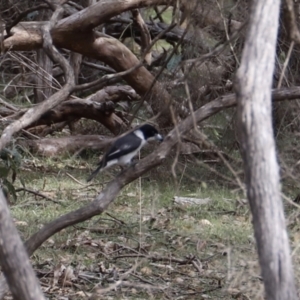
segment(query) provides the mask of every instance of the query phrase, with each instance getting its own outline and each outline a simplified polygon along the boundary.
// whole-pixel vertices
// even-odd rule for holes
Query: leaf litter
[[[243,215],[237,216],[210,212],[215,204],[213,199],[197,208],[194,203],[180,207],[173,203],[173,197],[169,197],[169,203],[153,208],[146,205],[142,207],[142,216],[139,212],[139,193],[127,189],[111,207],[109,211],[93,219],[66,229],[49,239],[33,256],[32,262],[45,294],[48,299],[196,299],[258,299],[263,294],[261,278],[254,244],[246,241],[251,234],[251,225]],[[61,199],[67,198],[74,202],[77,198],[82,202],[84,190],[71,187],[69,191],[60,185]],[[239,243],[232,238],[232,225],[246,233],[245,241]],[[71,210],[52,203],[48,203],[45,207],[35,206],[34,220],[42,209],[48,209],[52,206],[59,210],[57,214],[62,214],[61,209]],[[23,222],[30,224],[31,219],[16,215],[18,228],[24,232],[27,228]],[[95,192],[88,190],[89,201]],[[224,237],[224,227],[228,231]],[[152,196],[144,195],[146,200]]]

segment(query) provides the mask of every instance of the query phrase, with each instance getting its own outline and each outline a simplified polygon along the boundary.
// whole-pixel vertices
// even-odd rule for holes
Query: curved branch
[[[137,58],[129,49],[116,39],[103,35],[98,35],[98,37],[90,30],[93,26],[101,24],[109,18],[126,10],[150,5],[165,4],[171,2],[162,0],[133,0],[129,1],[117,0],[111,1],[102,1],[58,22],[51,31],[54,44],[58,47],[65,48],[78,53],[101,60],[107,64],[118,72],[124,72],[141,64]],[[155,99],[159,98],[162,101],[155,101],[152,106],[154,113],[161,113],[171,102],[171,97],[164,87],[157,82],[153,85],[155,79],[149,71],[143,67],[139,67],[123,77],[140,95],[145,95],[152,87],[152,92],[148,99]],[[16,34],[4,41],[4,50],[31,50],[41,46],[41,39],[39,39],[39,22],[31,23],[31,28],[25,22],[20,24],[25,26],[26,30],[21,31],[21,26],[16,28]],[[171,115],[165,114],[159,118],[159,124],[163,127],[171,123]],[[15,28],[11,29],[14,33]],[[35,28],[32,27],[35,23]]]
[[[118,134],[122,128],[123,122],[114,112],[115,108],[115,104],[111,101],[100,103],[94,102],[91,100],[84,100],[78,99],[74,100],[66,101],[57,107],[44,113],[38,121],[32,124],[33,126],[42,125],[50,125],[55,123],[59,123],[65,121],[70,122],[81,118],[85,118],[95,120],[102,124],[107,128],[114,134]]]
[[[6,25],[6,33],[9,37],[11,28],[15,26],[24,18],[30,13],[38,10],[45,9],[49,9],[50,7],[46,4],[42,4],[35,6],[28,9],[19,13],[15,19],[14,19]]]
[[[76,99],[65,101],[59,105],[40,116],[40,118],[33,123],[26,127],[28,129],[40,125],[51,125],[62,122],[69,122],[83,118],[94,120],[102,124],[114,134],[119,134],[124,128],[124,123],[120,117],[115,112],[115,103],[122,101],[138,101],[140,98],[130,86],[109,86],[83,99]]]
[[[188,117],[169,133],[162,144],[151,154],[137,164],[134,168],[130,168],[126,170],[119,176],[108,184],[106,188],[102,191],[92,203],[75,211],[66,214],[47,224],[40,230],[28,239],[26,243],[28,254],[32,255],[35,250],[39,248],[41,244],[54,234],[69,226],[82,222],[102,213],[114,200],[123,187],[136,179],[151,169],[162,163],[173,147],[179,140],[179,136],[184,134],[194,127],[194,122],[198,123],[206,119],[224,109],[232,107],[236,105],[236,99],[234,94],[220,97],[199,108],[194,114]],[[286,88],[273,91],[273,100],[278,101],[297,99],[300,97],[300,87],[296,87],[290,89]],[[8,288],[4,278],[0,278],[0,300],[6,292]]]
[[[128,1],[120,0],[112,0],[108,1],[100,1],[93,5],[86,8],[81,11],[66,18],[60,21],[54,30],[57,32],[71,32],[78,31],[80,32],[89,31],[103,23],[108,20],[112,17],[120,14],[125,11],[133,9],[138,8],[149,6],[171,4],[173,0],[132,0]]]
[[[122,188],[126,185],[135,180],[148,171],[161,164],[170,152],[174,145],[179,141],[179,137],[185,134],[193,128],[195,120],[198,124],[199,123],[224,109],[232,107],[236,105],[236,99],[234,94],[231,95],[220,97],[212,101],[195,111],[193,117],[192,115],[188,117],[183,121],[167,135],[163,143],[151,154],[146,157],[133,167],[129,168],[110,182],[107,186],[96,198],[92,203],[73,212],[71,212],[47,224],[39,231],[30,238],[26,243],[28,253],[31,254],[47,239],[54,234],[67,227],[86,220],[94,216],[102,213],[114,200]],[[272,94],[277,101],[287,99],[282,93],[276,91]],[[298,87],[298,99],[300,91],[300,87]]]
[[[48,56],[50,56],[53,61],[60,64],[65,74],[66,79],[66,83],[62,89],[56,93],[52,95],[49,99],[43,102],[35,107],[31,108],[18,120],[14,122],[5,128],[1,136],[0,141],[0,149],[3,149],[10,141],[14,133],[15,133],[25,128],[40,118],[40,116],[67,98],[70,94],[75,84],[75,78],[74,73],[68,62],[57,50],[53,45],[52,40],[50,33],[51,28],[55,25],[56,20],[59,18],[63,11],[63,7],[59,6],[54,13],[51,19],[42,29],[43,43],[43,47]]]
[[[133,9],[132,12],[134,22],[140,30],[141,34],[141,55],[145,57],[145,61],[146,61],[148,65],[151,65],[151,61],[152,55],[150,51],[151,50],[145,51],[148,46],[149,48],[149,46],[151,42],[151,36],[147,26],[140,13],[138,9]]]

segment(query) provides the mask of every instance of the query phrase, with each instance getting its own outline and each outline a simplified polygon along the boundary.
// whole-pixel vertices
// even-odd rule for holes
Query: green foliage
[[[16,200],[16,192],[13,183],[15,181],[17,174],[19,168],[21,163],[21,156],[19,152],[18,152],[16,148],[10,149],[5,148],[1,151],[0,152],[0,175],[1,185],[4,192],[6,196],[9,194],[13,196],[14,200]],[[12,172],[12,175],[11,180],[8,179],[10,172]]]

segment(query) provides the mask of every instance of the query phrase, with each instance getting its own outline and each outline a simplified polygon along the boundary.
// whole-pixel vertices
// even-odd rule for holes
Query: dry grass
[[[170,181],[162,184],[148,178],[133,183],[124,189],[122,193],[106,213],[81,224],[64,230],[47,241],[32,257],[32,262],[39,277],[46,296],[54,300],[64,296],[70,299],[103,299],[260,299],[263,292],[247,205],[237,207],[239,196],[225,189],[221,189],[214,186],[200,189],[195,186],[182,185],[177,193]],[[65,173],[70,174],[83,182],[89,172],[85,161],[67,159],[62,161],[34,161],[34,173],[32,162],[19,174],[24,178],[27,188],[38,191],[58,202],[57,203],[26,193],[19,193],[18,201],[10,207],[21,235],[25,239],[35,232],[45,223],[65,213],[78,208],[91,201],[101,188],[101,183],[109,177],[99,177],[93,185],[81,186]],[[212,199],[208,204],[199,206],[182,206],[172,202],[175,195]]]
[[[170,171],[166,166],[162,166],[126,187],[106,213],[85,222],[64,230],[47,241],[32,255],[32,262],[48,299],[226,299],[263,299],[263,286],[259,269],[249,209],[242,195],[220,186],[199,167],[187,163],[186,171],[202,180],[207,179],[200,184],[192,183],[178,175],[179,186],[174,186],[172,179],[166,179]],[[51,199],[45,199],[26,192],[18,192],[18,200],[10,207],[24,241],[46,223],[66,213],[76,209],[92,201],[105,183],[113,178],[115,171],[97,177],[96,181],[89,185],[80,185],[72,176],[83,183],[93,167],[83,160],[69,157],[44,160],[31,157],[28,161],[24,160],[22,172],[18,175],[25,183],[25,187],[39,192]],[[300,241],[299,210],[286,203],[286,212],[295,268],[297,283],[300,279],[298,268],[300,262],[298,257]],[[198,198],[210,198],[208,204],[196,206],[185,206],[174,204],[174,195]],[[295,187],[286,177],[283,181],[283,190],[292,196]],[[289,166],[296,159],[287,151],[281,157]],[[17,180],[16,186],[22,186],[21,182]]]

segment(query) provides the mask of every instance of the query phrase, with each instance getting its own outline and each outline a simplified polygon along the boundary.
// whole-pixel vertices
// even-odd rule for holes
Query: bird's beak
[[[159,134],[156,134],[155,137],[155,139],[161,142],[163,141],[163,136]]]

